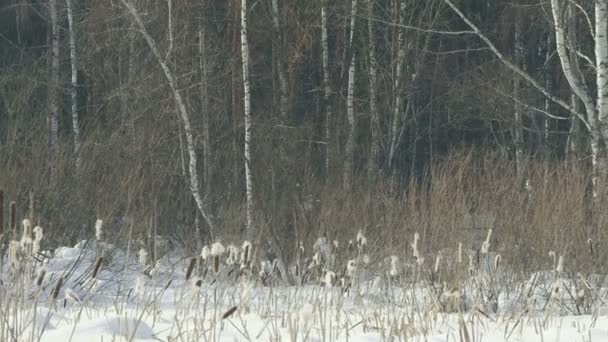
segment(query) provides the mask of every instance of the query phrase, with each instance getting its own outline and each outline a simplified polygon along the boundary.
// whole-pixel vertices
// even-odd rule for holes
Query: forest
[[[0,5],[0,185],[7,201],[15,201],[20,215],[45,224],[51,245],[78,240],[91,233],[94,220],[101,217],[116,240],[132,233],[144,240],[158,232],[190,248],[200,248],[202,242],[235,236],[256,240],[288,260],[298,241],[362,230],[373,233],[378,241],[403,246],[407,234],[420,230],[428,243],[443,246],[445,235],[461,238],[484,237],[487,226],[493,226],[502,245],[522,248],[514,257],[535,258],[546,252],[530,242],[529,235],[538,237],[536,244],[572,250],[606,238],[603,189],[608,170],[608,0],[571,0],[257,0],[4,0]]]

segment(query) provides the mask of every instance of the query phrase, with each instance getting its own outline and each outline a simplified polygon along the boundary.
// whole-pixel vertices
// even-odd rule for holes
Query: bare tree
[[[49,103],[48,126],[48,143],[51,153],[51,158],[54,159],[50,161],[51,173],[51,177],[54,181],[56,174],[56,160],[58,151],[59,127],[59,105],[60,101],[59,92],[59,58],[60,48],[57,4],[56,0],[49,0],[49,12],[51,20],[51,39],[52,41],[51,70],[49,89]]]
[[[69,33],[70,58],[71,62],[71,85],[70,89],[71,99],[72,122],[74,147],[75,163],[77,173],[80,169],[81,163],[81,157],[80,153],[81,147],[80,128],[77,99],[78,97],[77,70],[77,63],[78,63],[76,47],[76,29],[74,21],[72,0],[66,0],[67,10],[68,15]]]
[[[569,111],[584,124],[589,136],[592,156],[594,196],[598,195],[601,189],[599,181],[608,178],[608,152],[606,146],[608,135],[608,39],[607,31],[608,27],[608,0],[596,0],[594,4],[595,28],[590,30],[594,41],[595,65],[595,79],[597,87],[596,100],[584,81],[584,74],[575,72],[575,59],[580,59],[589,63],[592,59],[580,52],[576,52],[575,57],[568,52],[572,47],[566,36],[568,21],[564,19],[563,0],[551,0],[551,6],[556,47],[564,76],[573,92],[583,104],[587,115],[583,115],[575,107],[551,94],[548,90],[522,69],[508,60],[471,20],[464,15],[450,0],[444,0],[452,9],[490,49],[499,59],[502,63],[520,76],[550,100]],[[578,10],[585,11],[580,6]],[[545,112],[544,114],[556,118]],[[590,16],[585,12],[586,17]]]
[[[130,13],[140,31],[161,67],[172,91],[183,125],[187,143],[187,147],[189,158],[189,170],[190,190],[199,211],[201,215],[208,225],[212,240],[215,236],[216,232],[215,226],[210,216],[207,212],[204,205],[200,194],[197,167],[197,157],[195,149],[195,144],[188,111],[178,88],[177,83],[173,74],[161,55],[156,43],[150,35],[136,9],[129,0],[121,0]]]
[[[327,27],[327,0],[321,0],[321,10],[322,58],[324,98],[325,120],[324,134],[325,142],[325,169],[326,173],[329,173],[331,156],[330,158],[332,144],[331,143],[331,123],[332,117],[331,94],[331,90],[329,66],[328,28]]]
[[[402,120],[401,115],[401,106],[402,98],[401,94],[402,82],[403,82],[402,77],[407,45],[405,39],[405,33],[403,28],[398,28],[399,31],[397,41],[398,49],[395,72],[393,75],[393,95],[392,122],[390,131],[388,163],[388,169],[391,171],[399,139],[401,129],[400,126]],[[406,5],[405,0],[401,0],[399,10],[399,25],[405,25],[405,11]]]
[[[200,86],[199,87],[203,125],[202,130],[203,154],[203,184],[205,189],[205,193],[208,194],[211,188],[211,153],[210,126],[209,99],[208,88],[208,53],[206,24],[203,22],[204,12],[202,12],[198,23],[199,53],[198,59],[199,61]],[[205,9],[206,0],[202,0],[202,11],[206,10]]]
[[[250,240],[254,238],[252,213],[253,209],[253,197],[251,163],[251,103],[250,94],[249,71],[249,47],[247,37],[247,0],[241,0],[241,52],[242,66],[243,88],[244,111],[245,127],[244,151],[245,167],[246,191],[246,227],[247,235]]]
[[[518,101],[514,101],[514,122],[513,133],[515,149],[515,164],[518,177],[522,176],[524,165],[524,154],[523,149],[524,145],[523,126],[523,117],[524,106]],[[526,71],[524,52],[524,46],[522,30],[523,20],[521,11],[517,11],[515,17],[514,44],[514,52],[515,64],[522,69]],[[526,92],[521,90],[522,87],[520,77],[515,74],[513,80],[513,97],[517,99],[521,94]]]
[[[283,64],[281,49],[282,48],[280,43],[282,40],[280,16],[279,12],[280,12],[277,0],[272,0],[272,17],[274,33],[273,48],[276,60],[275,63],[277,69],[279,80],[279,101],[280,113],[283,120],[287,119],[288,109],[288,91],[287,80],[284,69]]]
[[[371,133],[370,152],[368,163],[368,179],[375,179],[378,170],[380,150],[380,120],[377,107],[377,94],[376,90],[377,74],[377,64],[375,48],[374,22],[373,18],[374,14],[374,2],[371,0],[367,0],[368,19],[369,65],[369,92],[370,114],[371,119],[370,126]]]
[[[349,50],[352,56],[350,62],[348,73],[347,104],[346,102],[348,124],[349,128],[347,138],[345,150],[345,158],[343,180],[345,189],[350,190],[352,185],[352,175],[354,171],[354,159],[356,132],[356,120],[354,104],[355,77],[356,75],[356,52],[354,48],[354,37],[356,24],[357,8],[357,0],[351,0],[351,13],[349,46]]]

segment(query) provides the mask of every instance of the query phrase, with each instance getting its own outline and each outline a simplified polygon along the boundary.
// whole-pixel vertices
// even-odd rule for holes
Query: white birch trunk
[[[244,149],[246,188],[246,226],[247,236],[251,241],[254,238],[252,213],[253,209],[253,192],[252,185],[251,162],[251,110],[250,95],[249,72],[249,49],[247,37],[247,0],[241,0],[241,47],[242,69],[244,97],[245,143]]]
[[[392,169],[394,157],[398,143],[400,131],[401,115],[401,104],[402,100],[401,93],[402,72],[406,51],[406,44],[404,40],[404,31],[402,28],[398,28],[398,49],[396,65],[396,70],[394,75],[393,88],[394,99],[392,121],[390,133],[389,151],[388,162],[388,170]],[[405,1],[401,0],[399,11],[399,23],[404,25],[405,17]]]
[[[199,71],[201,79],[200,85],[201,107],[203,123],[202,131],[203,149],[203,184],[206,194],[209,194],[211,182],[211,155],[210,132],[210,120],[208,94],[208,68],[206,50],[207,50],[206,41],[206,33],[205,24],[199,19]],[[201,13],[202,16],[205,13]]]
[[[331,121],[332,117],[331,100],[331,89],[329,69],[328,33],[327,30],[327,0],[321,0],[321,23],[322,45],[323,82],[324,90],[325,121],[325,130],[324,134],[325,142],[325,172],[329,174],[331,155]]]
[[[518,177],[522,176],[524,166],[523,139],[523,128],[522,107],[518,101],[515,102],[514,121],[515,128],[513,128],[515,151],[516,172]],[[521,14],[516,14],[515,35],[514,39],[515,43],[515,61],[516,65],[525,71],[526,69],[524,59],[524,48],[521,33]],[[513,98],[518,99],[521,92],[520,87],[520,79],[518,75],[514,75],[513,84]]]
[[[377,107],[376,91],[377,71],[377,63],[375,51],[375,43],[373,19],[374,13],[373,0],[367,0],[367,7],[369,16],[368,21],[369,56],[369,95],[371,123],[371,134],[370,153],[368,163],[368,179],[374,180],[378,170],[378,166],[380,150],[380,146],[379,142],[380,136],[380,122]]]
[[[70,56],[71,62],[71,88],[70,86],[72,119],[74,148],[75,161],[76,171],[79,172],[81,164],[81,146],[80,129],[78,108],[77,99],[77,94],[78,90],[77,85],[77,62],[78,64],[76,46],[76,28],[74,22],[72,0],[66,0],[67,10],[68,15],[69,35]]]
[[[194,137],[190,123],[189,115],[173,74],[163,59],[158,48],[156,43],[147,31],[139,14],[135,8],[129,0],[121,0],[132,16],[140,31],[161,67],[172,91],[184,128],[184,132],[186,136],[187,147],[189,158],[189,170],[190,190],[199,211],[209,227],[211,238],[214,239],[216,233],[215,226],[212,221],[211,216],[207,213],[200,194],[198,177],[197,164],[198,159],[196,154]]]
[[[52,47],[50,84],[49,91],[49,104],[48,127],[48,143],[51,153],[51,169],[52,179],[55,179],[56,167],[56,160],[58,149],[59,110],[59,55],[60,51],[59,42],[59,31],[57,13],[57,4],[56,0],[49,0],[49,9],[51,21]]]
[[[357,0],[352,0],[351,5],[350,38],[349,40],[350,52],[352,56],[349,67],[348,76],[347,103],[347,116],[349,128],[348,133],[345,150],[345,158],[343,180],[345,189],[350,190],[352,186],[352,179],[354,164],[355,134],[356,136],[356,120],[354,106],[354,99],[356,56],[354,45],[354,36],[356,24],[357,6]]]
[[[600,148],[599,155],[597,159],[600,181],[604,183],[608,174],[608,153],[606,145],[608,138],[608,0],[595,0],[595,45],[597,96],[597,112],[599,124]],[[604,188],[603,183],[601,188]]]

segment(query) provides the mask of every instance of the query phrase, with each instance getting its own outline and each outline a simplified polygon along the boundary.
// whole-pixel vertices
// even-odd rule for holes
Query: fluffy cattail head
[[[356,239],[357,245],[358,248],[361,249],[365,247],[367,243],[367,239],[366,238],[363,234],[361,230],[360,230],[357,235]]]
[[[206,245],[202,247],[201,256],[203,260],[207,260],[210,254],[210,248]]]
[[[330,271],[329,271],[325,273],[325,275],[323,279],[323,283],[326,287],[331,288],[333,285],[336,275],[334,272]]]
[[[141,248],[138,253],[139,262],[142,267],[145,267],[147,263],[148,254],[146,250],[143,248]]]
[[[219,242],[216,242],[212,244],[211,251],[211,255],[214,256],[221,256],[223,253],[224,255],[225,250],[224,246]]]
[[[355,272],[356,272],[357,264],[355,259],[354,259],[347,261],[347,268],[346,266],[347,275],[352,278],[353,277]]]
[[[390,276],[395,277],[399,276],[401,272],[400,271],[401,266],[400,265],[399,257],[395,255],[394,255],[390,257],[390,268],[389,272]]]
[[[103,222],[101,219],[97,219],[95,224],[96,240],[101,241],[103,238]]]
[[[32,237],[31,232],[31,221],[28,219],[24,219],[22,222],[23,226],[23,230],[22,239],[27,239],[31,240]]]
[[[489,252],[490,246],[490,242],[493,229],[492,231],[491,227],[488,231],[487,236],[485,240],[482,245],[480,252],[482,254],[486,254]]]
[[[39,242],[43,239],[44,235],[44,232],[42,227],[38,225],[33,229],[34,235],[34,240]]]
[[[457,259],[459,264],[461,264],[463,262],[462,255],[462,243],[458,243],[458,259]]]

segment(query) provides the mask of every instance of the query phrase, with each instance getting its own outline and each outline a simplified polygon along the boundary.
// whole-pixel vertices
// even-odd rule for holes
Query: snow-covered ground
[[[351,274],[350,280],[330,279],[333,275],[309,278],[304,286],[288,286],[272,275],[272,267],[254,267],[252,273],[241,272],[235,257],[226,252],[221,258],[218,272],[214,272],[212,256],[206,255],[207,261],[195,265],[186,281],[190,259],[175,251],[165,254],[152,268],[150,257],[112,247],[83,242],[73,247],[62,247],[49,254],[46,260],[23,257],[19,266],[5,258],[0,293],[0,341],[362,341],[574,341],[589,342],[608,341],[608,310],[604,277],[572,280],[556,271],[534,273],[527,281],[510,280],[509,272],[497,269],[484,271],[482,267],[462,280],[460,289],[449,288],[447,279],[440,279],[453,265],[435,265],[435,272],[424,272],[397,260],[369,261],[358,255],[359,267],[347,265],[343,274]],[[97,260],[103,252],[102,270],[93,278],[92,274]],[[45,271],[42,283],[37,284],[41,269]],[[260,275],[258,270],[266,268],[268,273]],[[459,283],[450,278],[449,284]],[[60,288],[56,283],[63,278]]]

